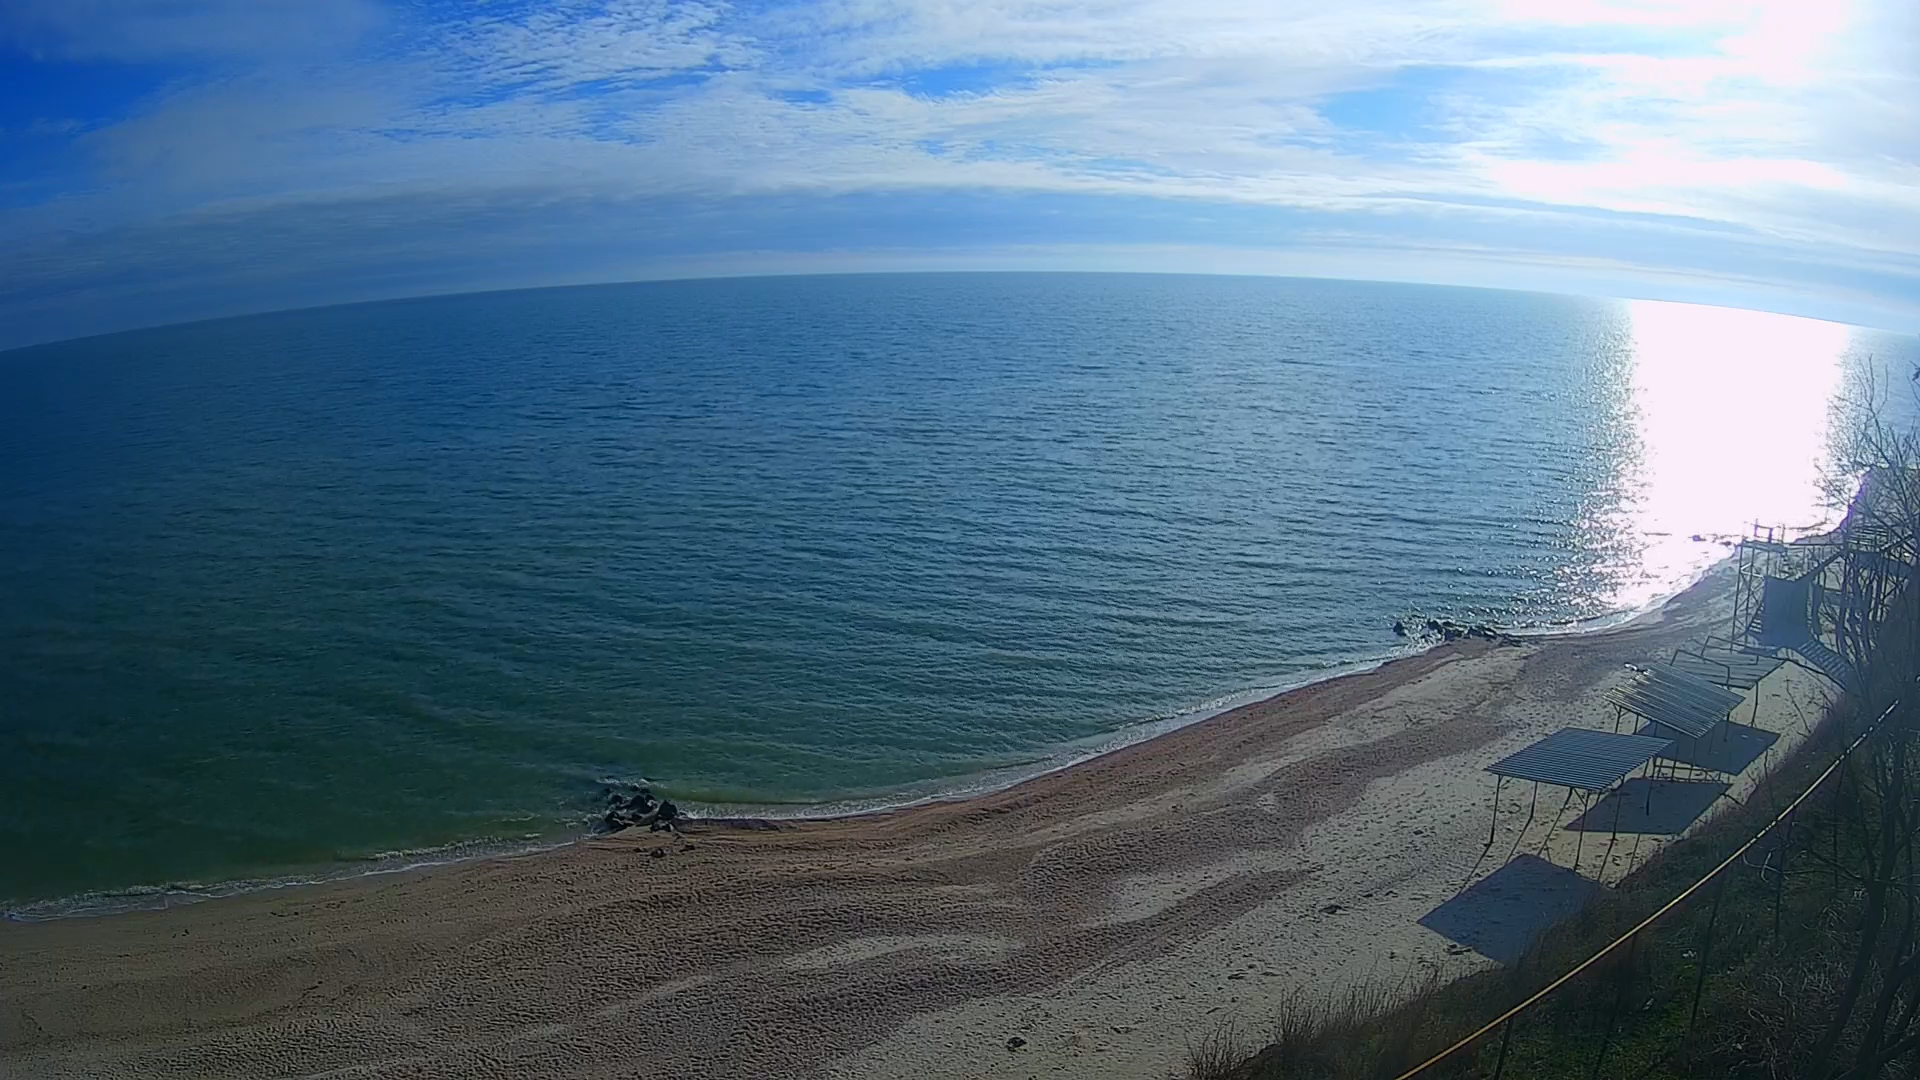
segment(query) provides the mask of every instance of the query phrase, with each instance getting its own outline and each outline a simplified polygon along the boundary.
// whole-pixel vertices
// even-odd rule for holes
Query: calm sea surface
[[[1520,625],[1598,618],[1646,604],[1682,585],[1750,522],[1816,523],[1834,405],[1863,359],[1911,364],[1913,341],[1806,321],[1710,309],[1439,288],[1260,279],[1062,275],[909,275],[649,284],[471,296],[298,312],[116,336],[0,354],[0,902],[34,913],[33,901],[172,883],[257,879],[403,852],[578,834],[605,778],[646,778],[690,804],[863,805],[1016,776],[1224,699],[1392,653],[1394,618],[1415,612]]]

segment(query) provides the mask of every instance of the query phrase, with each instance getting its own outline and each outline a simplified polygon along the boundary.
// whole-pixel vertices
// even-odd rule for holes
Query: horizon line
[[[1920,327],[1907,329],[1821,317],[1746,304],[1705,302],[1652,295],[1613,295],[1549,289],[1521,289],[1508,286],[1374,277],[1261,273],[1243,270],[1160,270],[1024,267],[929,267],[876,269],[719,271],[673,275],[422,292],[283,307],[269,307],[177,321],[156,322],[64,337],[54,337],[0,348],[0,359],[31,350],[135,334],[300,313],[474,296],[715,281],[738,281],[821,278],[963,275],[1092,276],[1209,278],[1342,283],[1464,290],[1617,302],[1671,303],[1769,314],[1906,337],[1920,337]]]

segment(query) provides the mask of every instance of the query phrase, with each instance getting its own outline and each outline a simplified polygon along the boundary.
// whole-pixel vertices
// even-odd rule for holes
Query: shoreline
[[[661,1076],[981,1079],[1011,1072],[1163,1079],[1188,1043],[1227,1021],[1262,1027],[1294,996],[1389,973],[1459,972],[1492,962],[1430,927],[1500,862],[1488,845],[1486,763],[1560,726],[1608,726],[1604,692],[1635,663],[1724,626],[1731,576],[1713,573],[1647,618],[1608,632],[1502,645],[1466,640],[1265,699],[994,793],[859,816],[736,827],[694,822],[685,837],[630,832],[586,839],[533,855],[497,857],[96,919],[0,925],[0,1064],[34,1076],[244,1077],[349,1071],[367,1077],[599,1076],[635,1068]],[[1666,839],[1625,836],[1599,858],[1609,881]],[[1551,846],[1540,826],[1522,836],[1523,807],[1503,819],[1498,851]],[[1791,670],[1761,712],[1791,718]]]
[[[781,826],[855,819],[965,801],[1001,793],[1250,706],[1263,704],[1332,681],[1366,673],[1443,648],[1448,642],[1436,642],[1376,659],[1342,663],[1302,680],[1225,695],[1210,703],[1169,716],[1131,722],[1117,730],[1054,748],[1040,761],[962,775],[954,785],[928,780],[931,792],[909,795],[905,790],[829,802],[708,804],[682,803],[684,819],[691,827],[756,828],[772,822]],[[324,864],[270,878],[243,878],[211,883],[182,882],[99,891],[22,903],[0,910],[0,921],[27,924],[161,911],[251,895],[434,870],[491,859],[536,855],[619,834],[571,831],[519,840],[483,838]]]
[[[962,775],[956,785],[929,781],[930,793],[909,795],[901,791],[835,801],[786,804],[681,804],[690,827],[757,828],[769,823],[789,825],[857,819],[970,800],[1004,792],[1247,707],[1267,703],[1331,681],[1367,673],[1444,648],[1448,642],[1436,642],[1376,659],[1341,664],[1302,680],[1223,696],[1224,703],[1200,706],[1175,715],[1133,722],[1119,729],[1081,741],[1092,749],[1069,744],[1054,749],[1041,761]],[[0,911],[0,921],[28,924],[70,919],[92,919],[160,911],[247,896],[434,870],[492,859],[536,855],[619,834],[569,831],[519,840],[484,838],[319,865],[269,878],[243,878],[209,883],[183,882],[105,890],[15,904]]]
[[[692,824],[728,827],[817,822],[866,817],[992,796],[1247,708],[1281,703],[1282,698],[1334,681],[1375,672],[1446,648],[1455,642],[1415,639],[1383,656],[1340,663],[1307,676],[1221,695],[1196,707],[1170,715],[1131,722],[1115,730],[1046,750],[1038,761],[929,781],[890,792],[827,802],[794,803],[682,804]],[[569,830],[517,839],[480,838],[293,869],[272,877],[135,886],[17,903],[0,910],[0,922],[27,924],[70,919],[91,919],[166,910],[239,897],[435,870],[483,860],[535,855],[598,839],[610,834]],[[1729,568],[1734,555],[1728,552],[1706,564],[1677,589],[1659,594],[1639,607],[1559,624],[1494,628],[1531,646],[1624,632],[1659,614],[1666,606]]]
[[[1402,648],[1379,657],[1342,662],[1307,676],[1221,695],[1210,702],[1170,715],[1131,722],[1118,729],[1046,750],[1038,761],[930,781],[889,792],[825,802],[794,803],[682,804],[692,823],[727,827],[742,823],[799,823],[864,817],[993,795],[1251,706],[1266,704],[1325,683],[1377,671],[1448,646],[1449,641],[1412,639]],[[69,919],[91,919],[170,909],[237,897],[433,870],[482,860],[539,854],[609,835],[592,831],[568,830],[517,839],[480,838],[303,867],[268,877],[132,886],[15,903],[0,910],[0,922],[27,924]],[[1495,629],[1533,645],[1618,632],[1635,626],[1728,566],[1733,556],[1728,553],[1708,563],[1679,588],[1659,595],[1639,607],[1565,623]]]

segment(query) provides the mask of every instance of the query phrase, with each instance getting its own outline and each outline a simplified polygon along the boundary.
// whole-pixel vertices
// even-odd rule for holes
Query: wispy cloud
[[[1723,273],[1729,300],[1754,293],[1753,266],[1767,266],[1771,290],[1869,299],[1888,319],[1913,317],[1920,288],[1920,10],[1904,0],[1619,0],[1294,3],[1289,0],[801,0],[750,5],[658,0],[395,4],[243,0],[22,0],[0,12],[0,73],[41,91],[0,118],[0,150],[27,164],[0,171],[0,236],[9,248],[0,314],[69,309],[57,333],[147,318],[140,305],[189,281],[215,293],[272,260],[276,304],[524,276],[528,265],[639,273],[670,253],[735,259],[850,250],[781,218],[894,224],[886,199],[947,199],[951,237],[925,237],[929,252],[966,247],[965,213],[981,214],[980,241],[1009,251],[1100,243],[1088,225],[1107,230],[1119,269],[1141,248],[1122,210],[1159,244],[1213,245],[1279,253],[1312,240],[1324,258],[1333,235],[1388,278],[1450,250],[1484,270],[1494,248],[1524,262],[1617,267],[1617,287]],[[709,233],[660,242],[667,207],[708,206]],[[518,267],[475,273],[491,237]],[[1207,221],[1240,222],[1240,236],[1211,236]]]
[[[187,60],[220,61],[239,59],[265,60],[351,46],[386,23],[386,11],[370,0],[329,0],[323,4],[301,0],[11,0],[0,19],[0,40],[35,59],[140,62]]]

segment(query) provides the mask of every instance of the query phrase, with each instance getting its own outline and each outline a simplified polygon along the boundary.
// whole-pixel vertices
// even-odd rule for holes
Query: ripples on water
[[[1067,745],[1094,746],[1128,724],[1391,652],[1393,617],[1414,611],[1521,625],[1596,617],[1649,602],[1692,575],[1749,521],[1816,522],[1834,396],[1863,355],[1910,356],[1912,341],[1746,312],[1435,288],[1255,279],[1056,275],[929,275],[672,283],[459,297],[275,315],[69,343],[0,356],[0,846],[0,898],[251,874],[451,841],[577,829],[600,777],[646,775],[692,801],[815,804],[937,788],[994,768],[1014,775]]]

